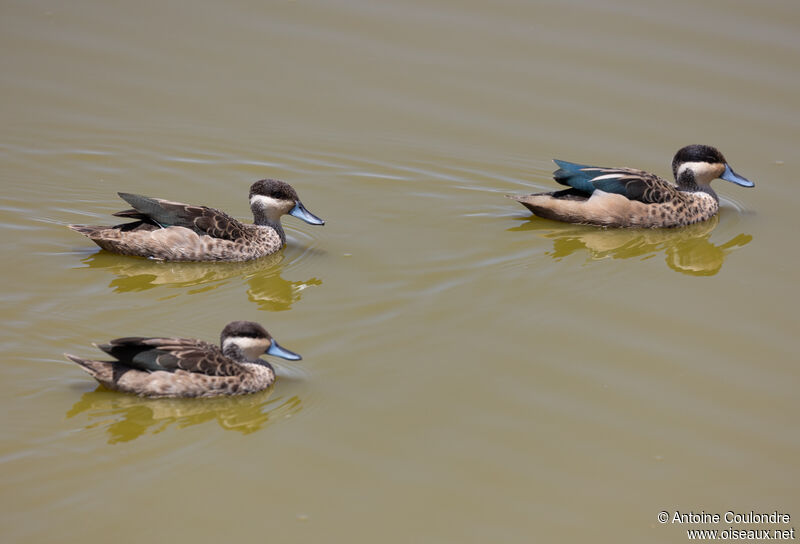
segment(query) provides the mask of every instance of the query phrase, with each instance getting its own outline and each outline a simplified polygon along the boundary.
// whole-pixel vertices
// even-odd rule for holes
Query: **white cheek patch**
[[[262,195],[253,195],[250,200],[251,206],[257,204],[264,209],[269,210],[279,210],[284,213],[292,208],[296,204],[292,201],[284,200]]]
[[[696,183],[701,184],[707,184],[722,174],[723,170],[717,165],[706,162],[688,162],[681,164],[679,168],[678,167],[677,177],[680,178],[681,174],[688,169],[693,172]]]
[[[232,337],[226,338],[222,346],[223,350],[230,344],[233,344],[237,346],[250,358],[257,358],[264,354],[264,353],[271,343],[265,338],[239,337]]]

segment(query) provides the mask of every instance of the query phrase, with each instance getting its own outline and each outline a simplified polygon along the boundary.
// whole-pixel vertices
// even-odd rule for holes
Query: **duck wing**
[[[156,371],[174,372],[180,370],[213,376],[230,376],[239,374],[241,370],[239,365],[224,355],[219,347],[200,340],[175,338],[126,337],[112,340],[107,344],[99,345],[97,347],[115,358],[124,365],[138,370],[151,372]]]
[[[554,179],[559,183],[573,188],[590,196],[597,189],[610,193],[619,194],[629,199],[649,204],[667,202],[674,198],[677,188],[659,176],[640,170],[628,168],[614,168],[596,167],[555,160],[559,167],[553,174]]]
[[[218,210],[203,206],[196,206],[133,194],[119,192],[119,196],[134,208],[115,213],[116,216],[132,218],[164,228],[175,226],[185,227],[199,234],[234,241],[246,236],[246,225]]]

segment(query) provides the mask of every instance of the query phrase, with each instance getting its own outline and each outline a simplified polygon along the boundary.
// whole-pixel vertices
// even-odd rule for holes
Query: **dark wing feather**
[[[238,374],[241,369],[238,364],[225,356],[217,346],[198,340],[190,339],[129,337],[116,339],[98,347],[125,365],[138,370],[147,371],[161,371],[174,372],[178,369],[213,376],[230,376]]]
[[[150,222],[162,228],[177,226],[188,228],[199,234],[234,241],[246,236],[246,227],[239,221],[218,210],[203,206],[196,206],[138,195],[126,193],[119,193],[120,197],[133,206],[134,210],[125,210],[116,214],[125,217],[131,217]]]
[[[138,231],[151,231],[161,228],[161,225],[152,220],[146,215],[134,209],[130,209],[128,210],[124,210],[111,214],[114,216],[136,219],[137,221],[114,225],[112,228],[127,232]]]
[[[114,216],[120,217],[133,218],[141,220],[147,220],[148,216],[134,209],[127,209],[129,210],[124,210],[111,214]]]
[[[673,199],[677,190],[672,184],[656,175],[641,170],[626,168],[614,168],[596,167],[555,160],[560,168],[552,174],[556,181],[587,194],[593,193],[595,189],[622,195],[631,200],[640,201],[644,203],[659,203],[669,201]]]
[[[234,241],[246,237],[247,233],[245,225],[221,211],[205,207],[195,207],[198,211],[194,216],[193,222],[195,231],[202,234],[206,234],[213,237]]]
[[[583,170],[592,167],[560,160],[554,159],[554,161],[560,168],[553,173],[554,180],[560,184],[572,187],[588,195],[594,191],[594,187],[590,181],[593,175]]]
[[[674,199],[677,190],[672,184],[656,175],[641,170],[625,168],[591,168],[587,170],[595,174],[591,181],[595,188],[606,192],[620,194],[631,200],[639,201],[647,204],[668,202]]]

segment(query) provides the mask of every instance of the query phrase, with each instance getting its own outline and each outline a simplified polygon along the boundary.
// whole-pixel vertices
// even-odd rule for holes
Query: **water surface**
[[[800,9],[796,2],[590,2],[320,1],[110,4],[90,0],[76,3],[10,2],[0,16],[0,162],[2,166],[3,352],[2,526],[12,542],[140,542],[144,539],[364,542],[682,542],[685,527],[658,524],[658,511],[781,511],[800,517],[797,347],[797,150],[800,143]],[[503,195],[551,189],[552,158],[641,168],[667,176],[673,152],[691,142],[718,146],[736,170],[757,183],[751,191],[717,180],[722,212],[708,223],[667,231],[610,231],[539,220]],[[124,205],[115,192],[127,191],[217,207],[246,220],[249,183],[266,176],[292,183],[308,209],[328,221],[322,228],[286,218],[289,246],[278,255],[252,264],[157,263],[104,253],[64,225],[107,222]],[[275,389],[255,395],[210,401],[146,400],[105,391],[60,354],[97,355],[91,344],[119,336],[168,334],[214,340],[230,319],[257,320],[304,360],[280,365]]]

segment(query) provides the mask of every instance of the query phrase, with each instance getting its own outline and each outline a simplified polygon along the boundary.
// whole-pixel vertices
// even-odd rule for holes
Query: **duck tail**
[[[113,363],[109,361],[100,361],[84,359],[64,352],[65,357],[78,365],[91,376],[104,385],[113,381]]]
[[[79,225],[71,224],[66,226],[67,227],[88,237],[91,238],[97,234],[103,227],[92,226],[86,225]]]

